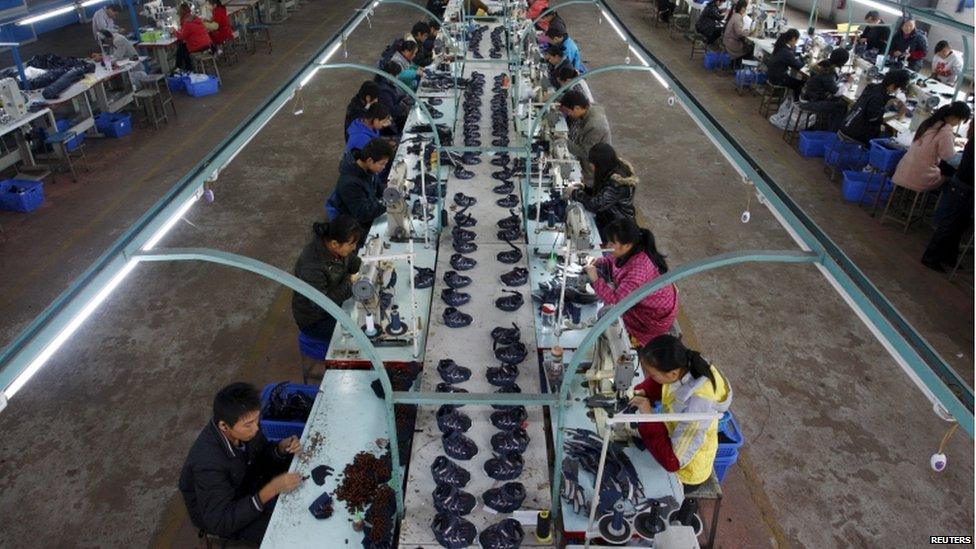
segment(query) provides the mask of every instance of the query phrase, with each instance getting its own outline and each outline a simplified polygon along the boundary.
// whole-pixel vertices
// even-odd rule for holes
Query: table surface
[[[352,530],[351,517],[343,501],[334,500],[334,513],[329,519],[317,520],[307,508],[326,490],[334,496],[343,469],[361,450],[380,455],[386,451],[377,444],[378,439],[386,439],[386,412],[383,400],[376,397],[369,385],[378,377],[373,371],[347,370],[330,370],[326,372],[301,438],[306,458],[295,458],[289,470],[307,477],[317,465],[328,465],[334,468],[336,475],[327,477],[324,486],[318,486],[310,479],[303,481],[298,489],[279,497],[261,547],[293,547],[360,546],[363,534]],[[310,446],[309,441],[313,437],[320,437],[321,443]],[[326,540],[334,540],[331,546]]]
[[[153,48],[168,47],[173,45],[177,43],[179,39],[171,36],[170,38],[162,39],[155,41],[143,41],[136,44],[137,47]]]
[[[25,115],[0,126],[0,136],[5,135],[33,121],[48,115],[52,111],[48,108],[44,108],[34,112],[29,112]]]

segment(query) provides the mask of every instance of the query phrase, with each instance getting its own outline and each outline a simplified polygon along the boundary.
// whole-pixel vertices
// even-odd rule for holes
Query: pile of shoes
[[[489,57],[492,59],[500,59],[502,56],[502,49],[504,46],[503,35],[505,27],[499,26],[492,30],[490,35],[491,45],[489,52]]]
[[[480,52],[480,45],[484,34],[488,27],[487,25],[482,25],[469,32],[468,48],[474,59],[483,59],[483,56]]]
[[[482,73],[473,70],[470,81],[465,90],[462,104],[463,110],[463,123],[464,145],[470,147],[476,147],[481,146],[479,123],[481,119],[481,97],[484,91],[485,77]],[[462,162],[469,165],[479,163],[478,153],[465,153],[462,157]]]
[[[493,95],[491,102],[493,129],[492,134],[493,138],[492,142],[492,146],[497,147],[507,147],[509,144],[509,127],[508,95],[504,84],[504,80],[507,75],[501,74],[494,78]]]

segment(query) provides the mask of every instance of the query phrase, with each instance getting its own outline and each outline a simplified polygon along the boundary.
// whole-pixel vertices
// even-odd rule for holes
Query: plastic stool
[[[78,135],[73,131],[67,130],[48,135],[43,142],[60,151],[59,157],[64,160],[71,175],[73,181],[77,182],[77,178],[70,152],[67,148],[67,143],[75,138]],[[87,161],[84,150],[84,142],[81,142],[76,149],[85,163],[85,169],[88,171]]]
[[[268,54],[272,53],[273,49],[273,45],[270,30],[270,26],[262,23],[247,24],[246,29],[250,35],[248,40],[251,49],[250,53],[255,54],[258,42],[263,42],[267,44],[268,48]]]
[[[300,331],[298,337],[298,344],[301,357],[301,365],[303,384],[308,384],[308,378],[321,380],[322,376],[312,374],[312,371],[319,362],[324,364],[331,341],[317,339],[307,335]]]

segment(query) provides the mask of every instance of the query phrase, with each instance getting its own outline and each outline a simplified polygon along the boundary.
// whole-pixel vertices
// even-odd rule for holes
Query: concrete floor
[[[727,481],[719,546],[913,546],[927,543],[928,535],[972,532],[972,441],[960,435],[949,445],[950,469],[938,476],[927,465],[945,429],[919,393],[822,277],[810,267],[743,266],[700,276],[681,283],[684,322],[706,354],[727,373],[736,391],[735,411],[749,442]],[[202,264],[141,265],[0,415],[5,442],[0,448],[1,546],[188,546],[196,542],[175,488],[181,459],[207,417],[213,391],[232,380],[243,379],[259,384],[299,376],[288,292],[252,275]],[[30,216],[2,214],[2,268],[9,288],[0,298],[0,339],[5,345],[112,241],[322,44],[359,2],[310,3],[274,31],[275,52],[246,56],[243,64],[224,70],[225,87],[217,97],[179,100],[180,120],[159,132],[140,129],[123,141],[89,142],[90,171],[77,185],[62,178],[47,187],[49,203]],[[838,185],[825,180],[819,162],[800,159],[756,113],[757,98],[735,96],[729,77],[703,71],[700,59],[688,62],[688,44],[646,24],[646,4],[619,0],[613,4],[629,25],[772,175],[843,248],[951,363],[971,382],[973,336],[972,273],[955,285],[916,263],[929,231],[920,229],[907,236],[841,201]],[[305,114],[296,118],[284,109],[228,168],[215,185],[216,203],[196,206],[163,242],[164,246],[205,246],[244,254],[289,270],[334,180],[344,106],[364,77],[353,73],[319,73],[305,95]],[[753,202],[753,220],[746,226],[738,221],[748,193],[732,170],[680,108],[667,106],[665,92],[652,79],[610,74],[593,79],[594,93],[608,107],[616,145],[642,175],[639,209],[674,265],[734,249],[795,248],[771,215]],[[561,9],[590,67],[622,62],[626,50],[606,23],[595,25],[591,6]],[[414,11],[387,5],[348,41],[348,59],[372,65],[384,45],[417,18]],[[88,29],[78,26],[49,37],[40,47],[69,54],[87,51]]]

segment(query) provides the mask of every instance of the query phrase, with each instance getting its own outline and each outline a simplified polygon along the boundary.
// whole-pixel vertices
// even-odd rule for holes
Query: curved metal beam
[[[537,22],[544,16],[557,10],[557,8],[561,8],[565,6],[576,4],[591,4],[596,5],[595,0],[567,0],[567,1],[551,6],[539,14],[537,18],[531,21],[531,24],[527,26],[519,37],[520,43],[526,37],[528,33],[534,29]]]
[[[306,297],[335,318],[351,335],[372,365],[379,378],[384,391],[384,400],[387,410],[387,426],[392,465],[392,480],[397,500],[398,513],[402,516],[403,506],[402,480],[399,465],[400,461],[395,418],[392,386],[384,366],[371,342],[358,325],[334,302],[317,289],[293,275],[273,266],[251,258],[227,252],[203,248],[175,248],[133,254],[131,260],[139,262],[196,261],[208,262],[248,271],[290,288]]]
[[[440,25],[442,30],[444,27],[444,22],[442,19],[426,8],[407,0],[378,0],[377,5],[390,4],[395,4],[407,6],[418,10],[426,14],[431,20],[435,21]]]
[[[819,256],[811,252],[789,251],[743,251],[717,255],[683,265],[636,289],[623,300],[603,313],[575,350],[569,364],[564,369],[565,374],[560,388],[555,416],[557,422],[554,449],[556,457],[552,481],[552,516],[559,516],[561,505],[562,455],[565,421],[565,414],[563,410],[567,402],[570,389],[575,382],[577,369],[592,346],[610,325],[641,300],[662,288],[692,275],[724,267],[747,263],[766,263],[811,264],[820,261]]]

